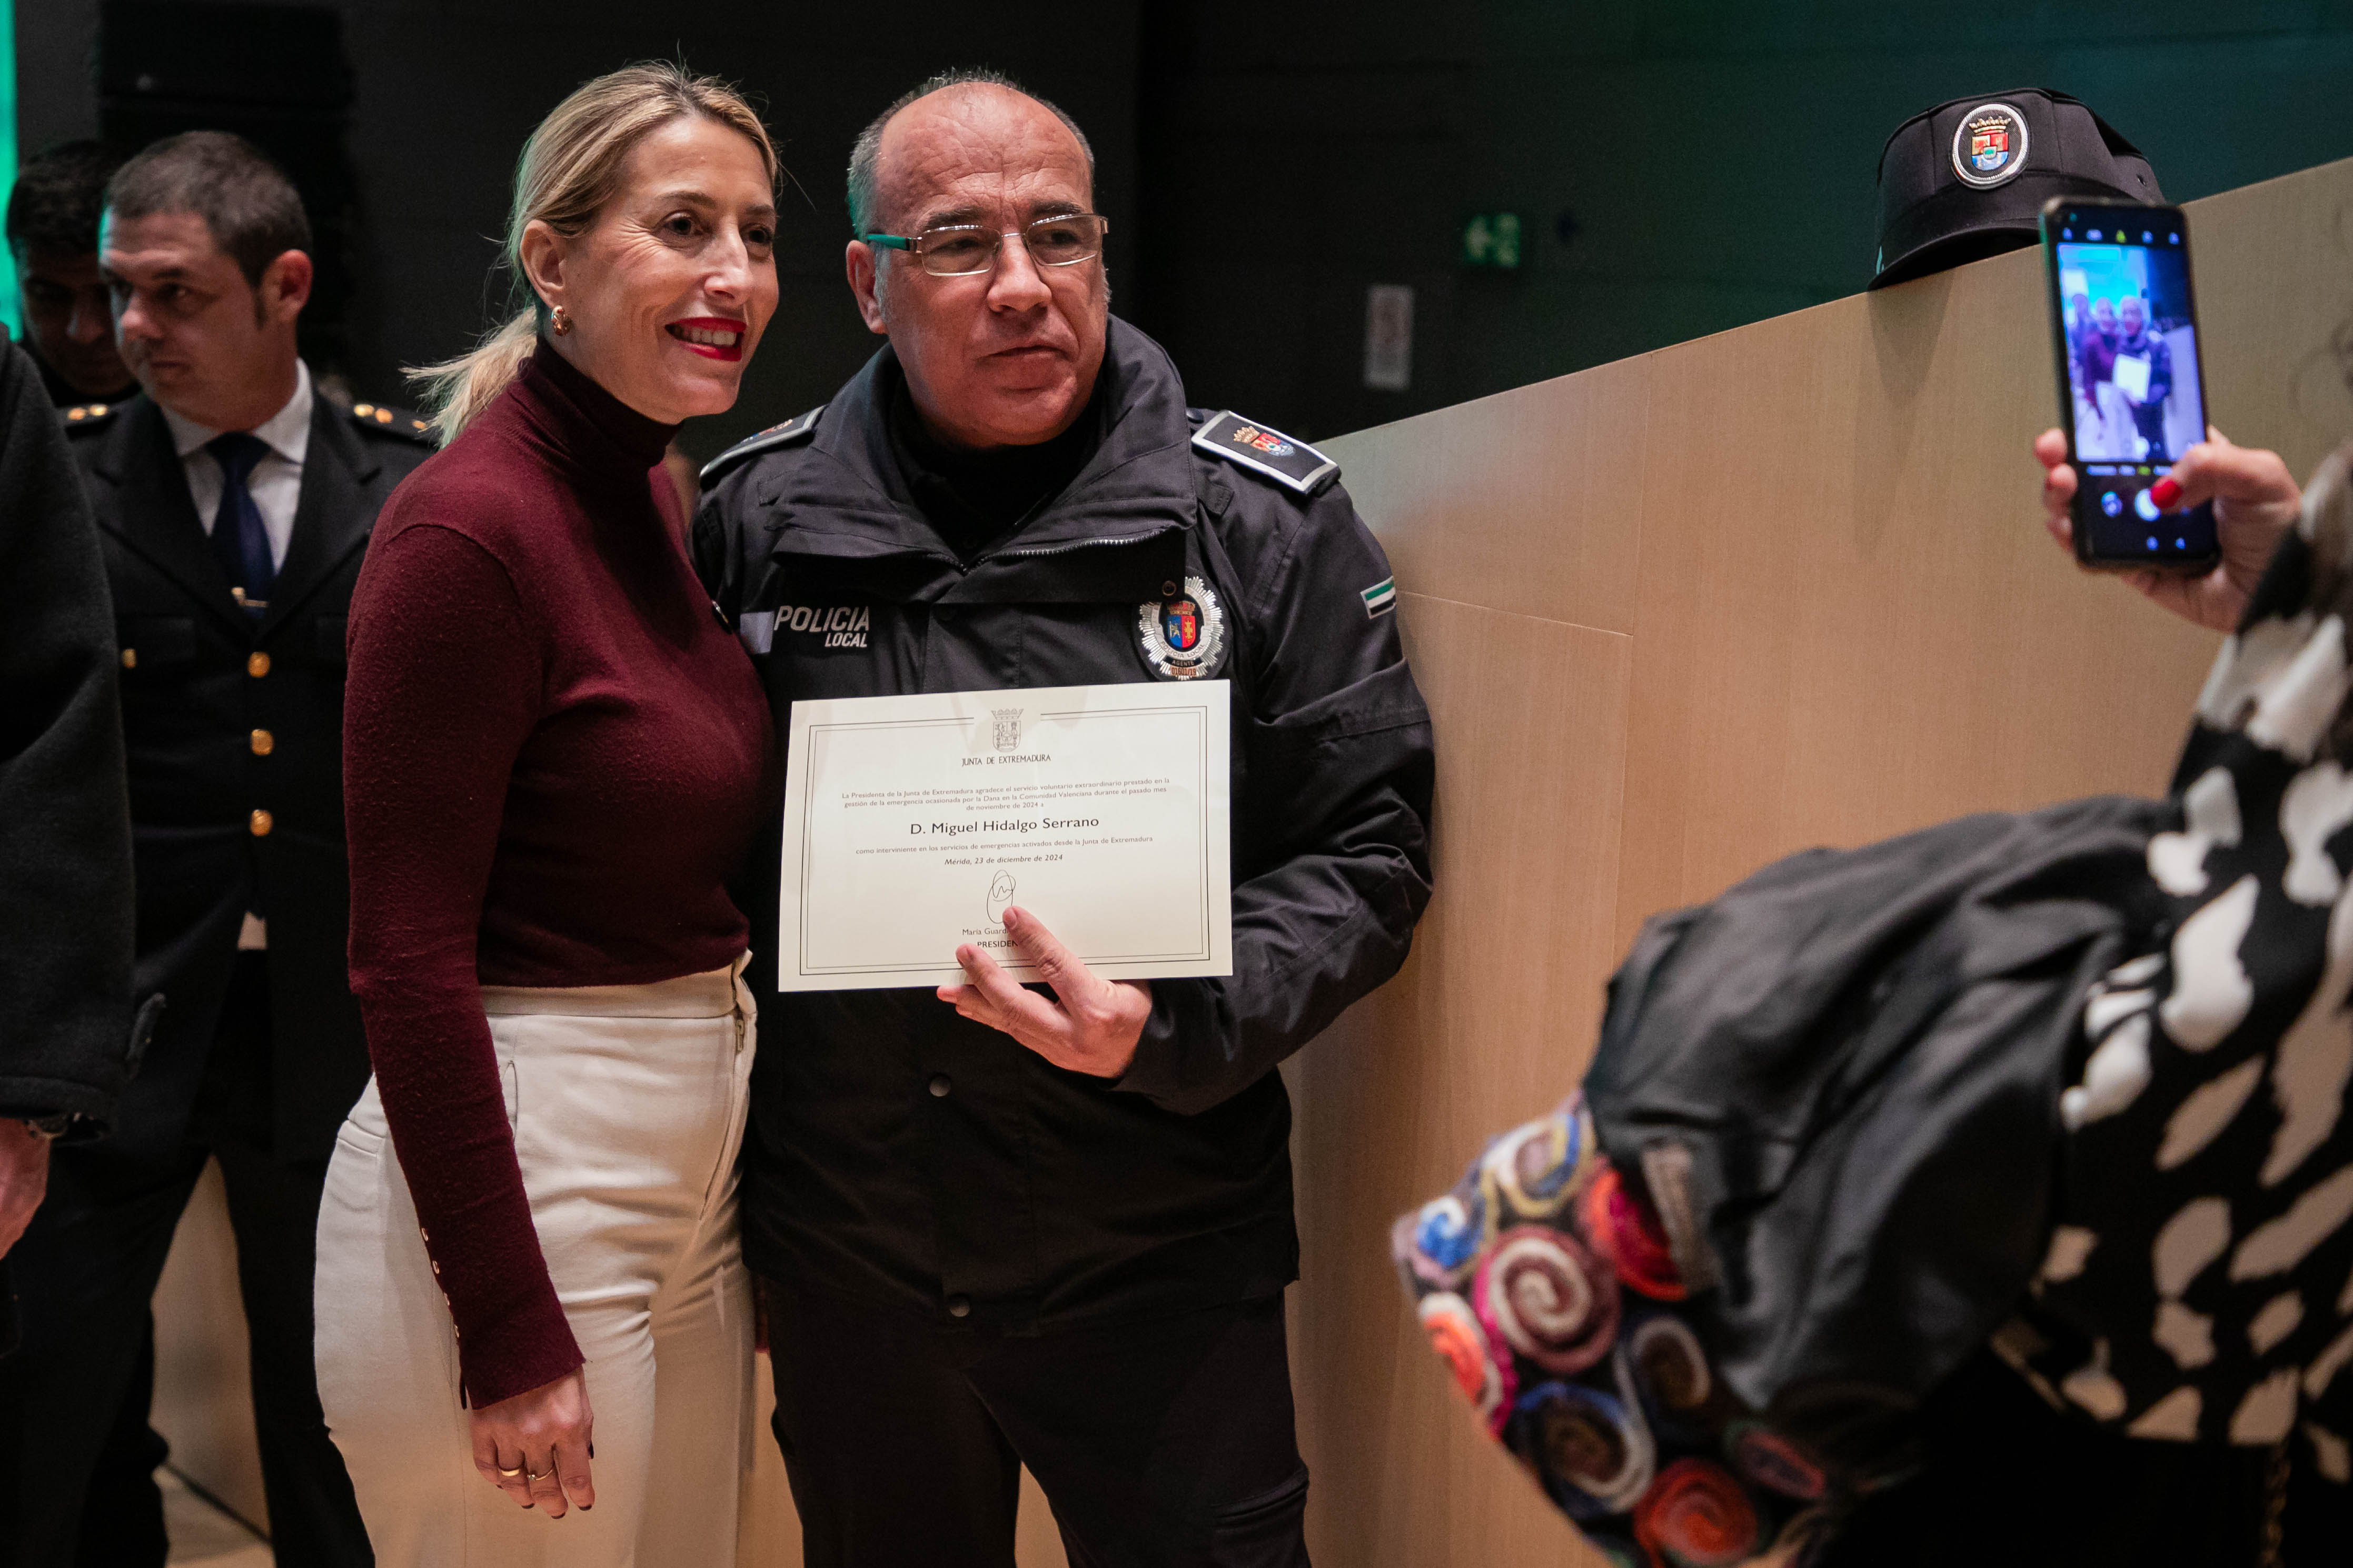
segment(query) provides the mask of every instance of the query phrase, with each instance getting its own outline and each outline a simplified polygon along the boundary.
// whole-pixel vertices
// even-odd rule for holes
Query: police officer
[[[315,393],[294,335],[312,278],[308,226],[294,188],[256,149],[225,132],[192,132],[156,143],[126,163],[109,184],[100,249],[120,342],[143,395],[66,424],[100,525],[112,594],[136,861],[138,989],[167,994],[170,1006],[106,1142],[56,1150],[48,1199],[15,1256],[27,1344],[0,1375],[23,1379],[26,1438],[16,1475],[27,1563],[88,1563],[161,1564],[166,1552],[153,1473],[162,1445],[144,1436],[147,1306],[181,1212],[208,1156],[223,1170],[250,1335],[253,1395],[273,1545],[280,1564],[366,1563],[371,1556],[348,1480],[322,1420],[311,1365],[312,1237],[323,1173],[337,1130],[370,1071],[357,1013],[344,980],[348,893],[340,775],[345,610],[375,515],[396,482],[429,454],[420,421],[369,404],[344,412]]]
[[[1295,1446],[1281,1297],[1296,1270],[1285,1089],[1274,1067],[1398,967],[1428,895],[1431,731],[1395,631],[1388,566],[1320,454],[1253,421],[1190,410],[1161,348],[1110,313],[1087,142],[1060,111],[992,75],[959,72],[925,83],[871,125],[850,163],[849,278],[867,325],[890,342],[830,404],[744,443],[712,464],[692,542],[705,581],[754,656],[781,723],[796,700],[1158,679],[1232,682],[1234,975],[1116,984],[1092,975],[1029,911],[1008,910],[1008,934],[1052,981],[1050,993],[1017,986],[976,947],[958,950],[971,984],[940,990],[765,994],[744,1177],[746,1258],[763,1280],[784,1450],[811,1564],[1010,1564],[1018,1463],[1039,1478],[1075,1563],[1302,1563],[1305,1472]],[[741,891],[754,931],[775,931],[779,847],[771,833]]]
[[[8,196],[5,227],[25,315],[26,348],[37,364],[50,401],[59,407],[114,405],[135,395],[139,387],[116,350],[107,290],[98,270],[97,233],[105,184],[122,159],[96,141],[61,142],[25,163]]]

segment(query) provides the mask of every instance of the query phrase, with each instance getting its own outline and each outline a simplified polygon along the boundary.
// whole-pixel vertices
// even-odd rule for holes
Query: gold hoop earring
[[[550,325],[555,335],[565,335],[572,330],[573,323],[564,306],[559,304],[552,308]]]

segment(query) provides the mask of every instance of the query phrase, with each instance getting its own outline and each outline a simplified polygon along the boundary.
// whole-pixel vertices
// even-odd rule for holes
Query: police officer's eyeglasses
[[[1039,218],[1012,232],[1001,234],[980,225],[952,225],[931,227],[913,237],[870,233],[859,237],[871,247],[908,250],[928,274],[939,277],[971,276],[993,270],[1005,238],[1020,237],[1034,265],[1043,268],[1069,267],[1099,257],[1108,227],[1107,218],[1092,214],[1071,214]]]

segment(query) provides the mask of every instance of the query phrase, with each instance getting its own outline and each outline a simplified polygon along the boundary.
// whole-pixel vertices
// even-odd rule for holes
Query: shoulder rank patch
[[[59,410],[59,416],[69,431],[90,428],[109,422],[120,413],[124,404],[94,403],[69,406]]]
[[[352,421],[364,429],[396,436],[427,445],[437,442],[432,422],[415,411],[385,405],[360,402],[353,405],[349,412]]]
[[[821,405],[806,413],[769,427],[731,447],[701,468],[700,481],[705,487],[751,457],[760,453],[791,446],[810,437],[826,405]]]
[[[1191,445],[1262,474],[1303,494],[1310,494],[1338,470],[1338,464],[1308,445],[1228,411],[1212,416],[1193,436]]]

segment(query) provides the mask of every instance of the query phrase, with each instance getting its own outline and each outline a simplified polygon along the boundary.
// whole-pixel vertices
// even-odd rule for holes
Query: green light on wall
[[[12,191],[16,177],[16,72],[14,47],[13,0],[0,0],[0,203]],[[10,265],[0,268],[0,321],[5,321],[11,338],[21,336],[21,317],[12,257]]]
[[[1466,268],[1517,270],[1522,261],[1522,226],[1519,215],[1510,212],[1473,214],[1462,226],[1460,261]]]

